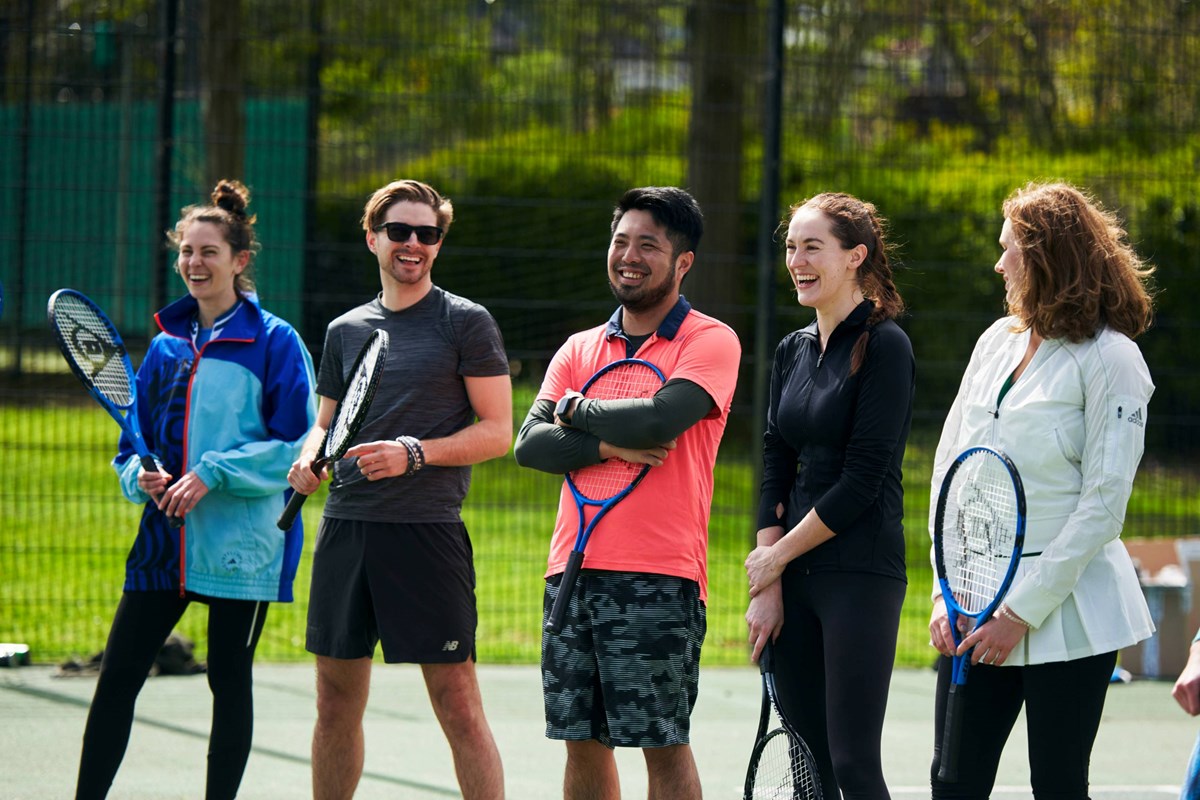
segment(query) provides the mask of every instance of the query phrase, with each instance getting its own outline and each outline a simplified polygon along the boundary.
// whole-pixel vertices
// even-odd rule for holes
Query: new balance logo
[[[459,645],[459,641],[455,640],[447,641],[443,644],[442,651],[456,651]]]
[[[1139,407],[1125,419],[1127,421],[1140,427],[1144,427],[1144,422],[1141,408]]]

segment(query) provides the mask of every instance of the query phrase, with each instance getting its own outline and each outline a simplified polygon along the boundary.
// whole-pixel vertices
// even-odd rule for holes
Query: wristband
[[[420,441],[414,437],[410,436],[401,436],[396,438],[396,441],[400,443],[405,447],[408,457],[408,464],[403,476],[409,476],[422,469],[425,464],[425,455]]]

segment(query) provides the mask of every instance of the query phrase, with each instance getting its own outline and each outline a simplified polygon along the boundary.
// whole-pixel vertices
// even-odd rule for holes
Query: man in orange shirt
[[[652,798],[700,798],[701,788],[689,741],[689,718],[696,699],[700,650],[705,631],[707,529],[712,495],[713,468],[735,389],[741,347],[735,333],[726,325],[691,308],[679,287],[693,265],[703,226],[702,212],[689,193],[669,186],[628,190],[614,210],[607,268],[611,289],[621,305],[604,325],[572,335],[553,358],[540,391],[516,440],[515,455],[521,465],[560,474],[612,458],[653,466],[640,485],[603,517],[589,541],[561,633],[543,635],[542,666],[548,738],[566,740],[567,756],[564,797],[619,797],[619,781],[612,747],[643,748]],[[653,399],[604,401],[582,398],[577,391],[602,366],[630,356],[652,362],[667,379]],[[549,614],[579,525],[573,497],[564,483],[548,561],[544,613]]]

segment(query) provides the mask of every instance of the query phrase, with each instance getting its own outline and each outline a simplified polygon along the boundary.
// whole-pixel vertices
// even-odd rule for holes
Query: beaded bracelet
[[[1010,621],[1021,625],[1027,628],[1032,628],[1031,624],[1018,616],[1005,605],[1002,604],[998,609],[1000,616]]]
[[[411,436],[400,436],[395,439],[405,447],[408,457],[408,464],[403,476],[409,476],[420,470],[425,464],[425,455],[423,449],[419,440]]]

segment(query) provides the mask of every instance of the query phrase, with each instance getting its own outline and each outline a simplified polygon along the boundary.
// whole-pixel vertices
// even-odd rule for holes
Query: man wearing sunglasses
[[[511,387],[507,357],[498,326],[484,307],[442,290],[432,282],[431,271],[453,217],[452,204],[429,185],[403,179],[380,188],[367,200],[362,221],[367,247],[376,256],[383,290],[377,297],[339,317],[328,326],[317,386],[320,402],[317,421],[288,477],[294,489],[310,495],[321,481],[310,471],[357,353],[373,329],[387,330],[391,346],[384,374],[357,443],[333,467],[332,482],[314,553],[306,645],[317,657],[317,719],[312,746],[314,798],[351,798],[363,770],[364,746],[363,721],[375,645],[380,643],[386,663],[420,663],[433,708],[450,745],[463,798],[503,798],[504,791],[501,759],[484,715],[474,666],[476,617],[472,548],[459,512],[470,480],[470,465],[506,454],[511,441]]]

